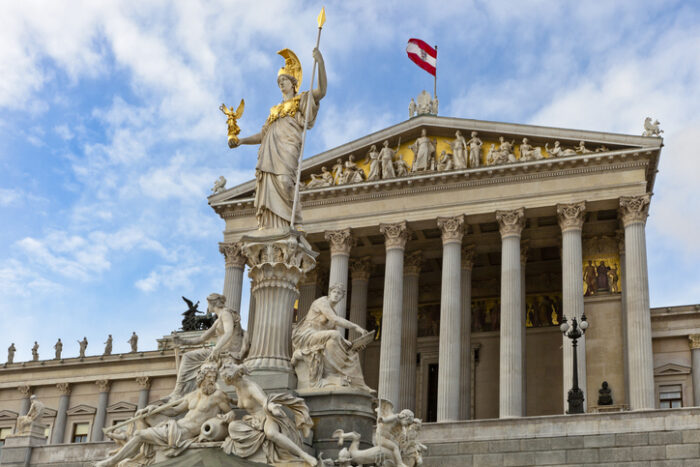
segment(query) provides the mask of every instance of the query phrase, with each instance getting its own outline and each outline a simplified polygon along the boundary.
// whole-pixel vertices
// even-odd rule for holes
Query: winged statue
[[[236,121],[241,118],[245,106],[244,99],[241,99],[240,103],[237,109],[234,112],[233,107],[227,107],[223,102],[219,108],[227,117],[228,133],[228,145],[233,148],[238,145],[239,141],[238,135],[241,130]]]

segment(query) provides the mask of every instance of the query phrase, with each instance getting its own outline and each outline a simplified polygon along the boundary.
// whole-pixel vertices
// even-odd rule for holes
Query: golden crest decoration
[[[300,61],[296,55],[292,50],[286,48],[276,52],[285,59],[285,65],[278,72],[278,77],[281,75],[286,75],[294,77],[297,82],[295,86],[295,91],[299,91],[301,84],[303,75]]]

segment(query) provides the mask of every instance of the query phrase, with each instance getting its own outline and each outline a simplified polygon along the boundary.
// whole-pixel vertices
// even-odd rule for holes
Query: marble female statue
[[[382,150],[380,151],[379,156],[381,161],[382,173],[382,179],[396,178],[396,176],[393,165],[393,159],[395,151],[390,148],[388,141],[384,141]]]
[[[39,345],[37,341],[36,340],[31,350],[32,354],[32,357],[33,361],[38,361],[39,359],[39,352],[38,354]]]
[[[339,284],[330,286],[329,295],[315,300],[306,314],[292,331],[292,341],[293,351],[292,364],[297,374],[299,389],[307,388],[341,387],[348,386],[368,392],[372,391],[365,383],[362,372],[358,352],[337,328],[345,328],[357,331],[362,337],[368,332],[358,325],[338,316],[334,308],[345,295],[345,288]]]
[[[447,153],[444,149],[440,155],[438,163],[438,171],[446,171],[454,169],[453,158],[453,154]]]
[[[85,358],[85,353],[88,345],[88,341],[86,337],[81,341],[77,341],[79,344],[79,357],[81,358]]]
[[[588,154],[593,152],[585,147],[585,143],[584,141],[580,141],[578,145],[575,147],[575,151],[580,154]]]
[[[478,137],[478,133],[475,131],[471,131],[471,138],[466,143],[469,147],[469,159],[468,163],[470,168],[475,168],[480,166],[481,156],[481,148],[483,143]]]
[[[381,162],[379,157],[379,153],[376,148],[376,145],[372,145],[369,152],[367,156],[370,162],[370,170],[367,179],[372,181],[381,179]]]
[[[338,158],[332,168],[332,174],[334,181],[336,185],[342,183],[342,179],[344,166],[342,160]]]
[[[46,406],[38,399],[36,395],[30,395],[30,407],[26,415],[17,417],[17,434],[28,434],[31,430],[32,424],[37,423],[41,417]]]
[[[358,183],[363,181],[364,172],[359,168],[355,162],[354,155],[350,155],[348,159],[344,164],[343,179],[343,184],[350,183]]]
[[[285,66],[279,70],[277,80],[283,98],[281,103],[272,107],[261,132],[251,136],[228,141],[232,148],[245,144],[260,144],[256,169],[256,185],[254,205],[259,229],[289,228],[291,221],[298,164],[302,141],[302,135],[306,121],[309,129],[313,127],[321,99],[325,96],[327,88],[326,72],[323,57],[316,47],[313,51],[314,58],[318,64],[318,87],[312,91],[310,100],[307,91],[299,93],[302,77],[302,68],[299,60],[291,50],[285,49],[278,52],[285,60]],[[301,223],[301,213],[297,210],[295,224]]]
[[[274,464],[298,461],[300,459],[312,466],[317,465],[318,461],[302,449],[302,437],[308,437],[313,423],[310,417],[308,408],[303,400],[288,393],[266,394],[258,383],[248,378],[249,372],[246,366],[227,363],[222,367],[221,375],[226,383],[235,389],[237,397],[237,407],[248,412],[239,420],[235,420],[235,414],[231,411],[223,418],[228,424],[228,436],[222,446],[224,452],[253,460]],[[293,421],[287,414],[283,407],[293,414]]]
[[[412,172],[429,170],[430,166],[431,156],[435,151],[435,147],[432,141],[428,138],[426,129],[422,129],[420,137],[416,140],[414,144],[410,146],[415,155],[413,165],[411,170]]]
[[[399,177],[407,176],[409,172],[409,168],[407,164],[403,159],[401,155],[399,154],[397,159],[394,163],[394,167],[396,176]]]
[[[131,352],[133,353],[137,352],[138,348],[138,337],[135,331],[131,333],[133,334],[132,335],[128,341],[130,345]]]
[[[104,344],[105,344],[104,354],[102,355],[107,356],[111,355],[113,346],[113,339],[111,334],[109,334],[107,340]]]
[[[467,168],[467,143],[459,130],[455,135],[455,140],[449,143],[453,153],[453,163],[455,169],[462,169]]]
[[[529,144],[528,138],[523,138],[522,143],[519,148],[521,154],[520,161],[528,161],[539,160],[543,158],[540,147],[534,147]]]
[[[562,149],[559,141],[555,141],[553,146],[551,149],[548,147],[548,143],[545,143],[545,150],[550,157],[558,157],[562,155]]]

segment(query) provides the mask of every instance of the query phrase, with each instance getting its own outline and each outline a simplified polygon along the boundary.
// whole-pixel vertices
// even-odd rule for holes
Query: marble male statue
[[[55,359],[60,361],[63,348],[63,344],[60,338],[58,338],[58,340],[54,346],[55,352]]]
[[[14,343],[10,343],[12,344],[8,347],[8,351],[7,362],[8,364],[12,364],[14,360],[14,356],[16,352],[16,348]]]
[[[164,454],[168,457],[174,457],[180,454],[190,446],[196,439],[204,422],[218,415],[228,413],[231,408],[231,401],[227,394],[218,387],[216,383],[218,373],[216,364],[205,364],[197,371],[196,378],[197,389],[174,402],[172,407],[160,411],[157,406],[148,406],[138,417],[157,411],[172,418],[153,427],[136,430],[131,438],[113,455],[95,464],[98,467],[113,466],[136,455],[143,445],[153,445],[164,450]],[[184,414],[182,418],[175,418]]]
[[[251,136],[241,138],[238,142],[229,139],[229,145],[233,148],[245,144],[260,144],[256,169],[256,185],[254,205],[259,229],[288,229],[291,221],[298,165],[304,127],[306,121],[309,129],[313,126],[321,99],[326,95],[327,81],[324,61],[319,49],[313,49],[313,55],[318,65],[318,87],[312,91],[310,100],[307,91],[299,93],[302,77],[301,62],[290,49],[284,49],[278,53],[285,58],[285,66],[279,70],[277,81],[283,97],[282,102],[272,108],[261,132]],[[295,214],[294,224],[301,224],[301,215],[299,210]]]
[[[30,395],[30,407],[26,415],[17,418],[17,434],[26,434],[30,432],[32,424],[36,422],[41,417],[45,407],[45,405],[38,399],[36,395]]]
[[[39,352],[38,354],[39,345],[37,341],[36,340],[31,350],[32,354],[32,360],[34,361],[38,361],[39,359]]]
[[[232,453],[244,458],[260,459],[260,450],[264,455],[262,461],[270,463],[292,462],[300,458],[313,467],[317,464],[317,460],[302,450],[302,436],[307,437],[313,424],[309,414],[308,408],[303,400],[288,393],[266,394],[259,385],[248,377],[249,373],[247,367],[228,362],[222,365],[221,375],[225,382],[235,388],[238,408],[246,410],[248,414],[235,421],[233,411],[224,417],[229,422],[228,435],[221,448],[228,454]],[[293,421],[282,408],[286,407],[293,415]]]
[[[373,392],[365,383],[362,372],[358,352],[337,328],[353,329],[363,336],[368,332],[358,325],[338,316],[334,308],[345,295],[344,285],[334,283],[329,290],[329,295],[315,300],[311,305],[308,312],[300,321],[292,332],[293,355],[292,360],[298,379],[298,388],[323,388],[348,386],[368,392]]]
[[[77,341],[79,344],[79,357],[81,358],[85,358],[85,353],[88,345],[88,341],[86,337],[84,335],[84,339],[81,341]]]
[[[138,348],[138,337],[134,330],[128,342],[130,344],[131,352],[133,353],[137,352]]]
[[[190,351],[183,355],[177,377],[175,388],[168,398],[172,400],[183,396],[194,389],[194,380],[200,366],[207,361],[217,361],[221,357],[231,358],[239,363],[246,355],[249,345],[247,334],[240,326],[240,314],[235,310],[225,307],[226,297],[220,294],[214,293],[207,297],[209,311],[217,315],[217,319],[209,329],[197,337],[187,338],[180,337],[175,334],[173,338],[175,345],[186,344],[203,344],[213,337],[216,336],[216,344],[213,348],[206,347]]]

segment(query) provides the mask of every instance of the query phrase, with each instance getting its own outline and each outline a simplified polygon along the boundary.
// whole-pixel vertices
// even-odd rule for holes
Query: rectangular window
[[[12,434],[13,428],[11,427],[1,427],[0,430],[0,446],[3,446],[8,435]]]
[[[88,438],[89,427],[89,423],[77,423],[73,426],[72,443],[83,443],[87,442]]]
[[[659,387],[659,408],[678,408],[682,407],[682,385],[664,385]]]

